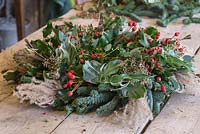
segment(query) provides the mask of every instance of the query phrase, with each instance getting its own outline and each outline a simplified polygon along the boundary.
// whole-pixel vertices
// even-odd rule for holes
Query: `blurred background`
[[[88,0],[0,0],[0,51],[12,45],[27,35],[35,31],[47,23],[47,21],[51,19],[56,18],[66,13],[77,4],[81,4],[87,1]]]

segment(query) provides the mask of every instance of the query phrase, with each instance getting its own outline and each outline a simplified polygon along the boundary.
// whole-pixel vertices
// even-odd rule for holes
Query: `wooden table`
[[[119,125],[109,123],[108,118],[98,118],[95,114],[81,115],[72,114],[69,118],[65,119],[60,125],[60,122],[64,119],[65,115],[64,112],[53,111],[50,109],[41,109],[36,106],[27,104],[27,103],[20,104],[18,99],[12,96],[12,89],[14,88],[14,84],[8,84],[3,78],[1,73],[0,75],[0,134],[48,134],[55,128],[54,134],[81,134],[79,133],[88,134],[129,134],[133,133],[133,129],[129,127],[123,127]],[[150,125],[146,130],[146,134],[185,134],[183,133],[190,134],[198,134],[199,130],[200,122],[200,114],[199,110],[200,106],[200,90],[191,89],[182,94],[183,95],[175,94],[173,95],[161,113]],[[188,34],[192,34],[192,40],[188,40],[183,42],[188,49],[187,53],[193,55],[196,50],[200,45],[199,42],[200,38],[199,25],[193,24],[187,26],[183,26],[178,20],[176,23],[171,24],[166,28],[158,28],[161,32],[161,36],[167,35],[169,37],[174,34],[175,31],[179,31],[182,37]],[[17,68],[12,59],[13,54],[17,51],[25,47],[25,42],[22,40],[6,50],[0,54],[0,72],[4,71],[7,69],[12,69]],[[97,25],[98,22],[95,20],[91,20],[77,19],[72,22],[77,24],[81,23],[86,25],[89,24]],[[25,38],[29,39],[27,40],[37,39],[42,37],[41,29]],[[144,26],[151,25],[155,25],[155,20],[149,19],[145,19],[141,25]],[[198,74],[200,72],[198,60],[200,59],[200,55],[196,55],[195,70]],[[67,18],[76,14],[76,11],[72,10],[67,14],[63,16],[64,20],[68,20]],[[57,24],[62,23],[58,21]]]

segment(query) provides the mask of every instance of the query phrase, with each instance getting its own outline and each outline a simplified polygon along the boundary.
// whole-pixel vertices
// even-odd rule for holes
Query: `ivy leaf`
[[[110,79],[110,84],[114,86],[120,86],[124,79],[125,78],[121,75],[113,75]]]
[[[146,92],[146,88],[144,87],[145,86],[139,83],[135,83],[134,85],[129,84],[126,88],[128,89],[128,97],[131,98],[138,99],[144,97],[144,96]]]
[[[113,60],[115,61],[111,61],[107,64],[102,67],[101,71],[101,75],[103,76],[107,76],[117,73],[119,71],[120,67],[119,64],[122,62],[119,60]]]
[[[97,83],[97,79],[99,75],[100,71],[101,64],[98,62],[94,60],[90,61],[85,61],[85,64],[83,66],[83,79],[88,82],[95,84]]]

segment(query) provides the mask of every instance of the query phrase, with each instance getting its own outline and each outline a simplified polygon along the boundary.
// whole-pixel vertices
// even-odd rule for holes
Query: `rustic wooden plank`
[[[152,120],[152,116],[150,112],[148,112],[149,108],[147,103],[145,99],[137,99],[139,100],[135,100],[133,104],[128,104],[130,105],[129,109],[130,107],[129,113],[128,111],[123,113],[123,114],[118,111],[117,114],[118,116],[114,113],[109,116],[103,117],[99,117],[94,113],[83,115],[72,114],[52,133],[55,134],[59,134],[72,133],[77,134],[81,133],[92,134],[111,134],[109,133],[116,134],[140,134],[140,133],[149,121],[150,120]],[[65,130],[67,131],[62,131]]]
[[[120,126],[120,124],[114,124],[109,122],[107,117],[97,117],[94,112],[91,114],[83,115],[79,115],[73,114],[68,117],[53,133],[54,134],[77,134],[81,133],[90,134],[127,134],[132,134],[133,132],[132,128]]]
[[[200,111],[199,113],[200,105],[200,100],[199,96],[195,96],[179,94],[174,94],[170,99],[164,108],[161,112],[156,118],[149,126],[144,134],[199,134],[200,128]]]
[[[16,97],[10,96],[2,102],[0,102],[0,133],[5,134],[15,134],[13,133],[20,134],[36,134],[34,133],[41,134],[47,134],[63,119],[65,115],[64,112],[53,111],[50,109],[43,109],[26,103],[20,104]]]

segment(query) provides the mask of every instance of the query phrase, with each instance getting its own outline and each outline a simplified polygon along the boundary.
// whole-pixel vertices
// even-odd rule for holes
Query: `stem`
[[[107,54],[102,57],[104,58],[109,55],[120,48],[117,47],[116,48]]]

